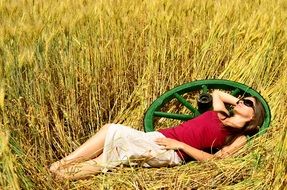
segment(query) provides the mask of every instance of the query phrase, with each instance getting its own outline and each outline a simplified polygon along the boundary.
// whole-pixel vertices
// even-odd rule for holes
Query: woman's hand
[[[165,149],[169,149],[176,150],[183,149],[184,143],[170,138],[157,138],[155,141],[157,144],[161,146]]]
[[[163,147],[163,149],[168,149],[179,150],[183,151],[191,157],[192,157],[197,160],[200,161],[206,160],[214,158],[214,155],[207,153],[201,150],[195,148],[184,143],[173,139],[167,138],[159,138],[154,141],[157,143],[157,144]]]

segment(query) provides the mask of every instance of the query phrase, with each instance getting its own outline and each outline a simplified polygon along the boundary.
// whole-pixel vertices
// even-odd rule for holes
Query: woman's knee
[[[102,129],[106,130],[113,124],[109,123],[104,125],[103,124]]]
[[[103,125],[101,129],[101,131],[103,131],[107,132],[109,129],[110,128],[111,128],[116,125],[113,123],[109,123],[104,125]]]

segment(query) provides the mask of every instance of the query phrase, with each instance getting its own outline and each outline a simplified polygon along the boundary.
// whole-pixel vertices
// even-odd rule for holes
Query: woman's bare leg
[[[109,124],[106,124],[93,136],[84,143],[73,152],[64,158],[52,164],[50,168],[50,171],[54,172],[60,168],[58,167],[66,166],[70,164],[75,163],[97,157],[98,155],[102,153],[103,148]]]
[[[55,172],[59,177],[67,179],[80,179],[92,176],[92,175],[97,174],[101,172],[102,168],[98,163],[101,162],[100,160],[102,156],[102,154],[96,158],[83,162],[74,164],[62,169],[59,169]]]

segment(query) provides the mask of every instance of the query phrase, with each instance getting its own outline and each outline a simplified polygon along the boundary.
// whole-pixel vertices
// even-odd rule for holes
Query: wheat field
[[[287,24],[287,0],[199,0],[97,0],[60,1],[46,0],[0,0],[0,167],[0,189],[196,189],[284,189],[287,185],[287,142],[286,138],[287,124]],[[50,164],[71,152],[98,130],[103,124],[112,122],[121,123],[143,131],[143,117],[146,110],[156,98],[167,90],[184,83],[206,78],[227,79],[243,83],[259,91],[270,105],[272,116],[272,122],[267,132],[253,140],[234,156],[226,159],[203,162],[191,162],[185,165],[169,168],[119,168],[106,174],[97,175],[87,179],[74,181],[64,180],[55,180],[48,170]]]

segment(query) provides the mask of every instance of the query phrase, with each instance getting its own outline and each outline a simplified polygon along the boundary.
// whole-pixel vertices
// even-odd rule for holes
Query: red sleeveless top
[[[217,112],[213,111],[207,111],[197,117],[187,121],[177,126],[171,128],[163,129],[159,130],[165,137],[177,140],[185,143],[193,147],[201,150],[205,150],[215,148],[221,148],[225,145],[225,140],[229,133],[224,127],[222,123],[218,117]],[[178,155],[183,159],[188,160],[191,158],[186,153],[182,151],[177,151]]]

